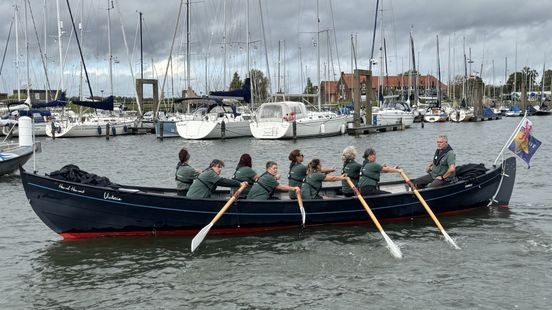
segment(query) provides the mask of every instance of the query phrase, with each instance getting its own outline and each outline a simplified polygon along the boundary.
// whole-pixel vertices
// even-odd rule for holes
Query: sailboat
[[[439,122],[443,122],[447,120],[448,116],[446,112],[441,108],[441,102],[442,98],[441,93],[441,75],[440,68],[439,45],[439,40],[437,34],[437,64],[438,76],[437,95],[438,93],[437,100],[432,107],[431,105],[427,110],[424,116],[424,121],[430,123]]]
[[[176,123],[176,128],[179,136],[185,139],[199,140],[202,139],[217,139],[246,137],[251,136],[250,124],[251,118],[251,111],[246,107],[237,105],[238,100],[242,100],[248,103],[251,101],[250,79],[248,77],[244,82],[242,88],[229,91],[220,91],[210,92],[209,97],[202,98],[198,98],[200,101],[207,102],[206,107],[201,107],[189,117]]]
[[[54,120],[46,128],[46,135],[50,137],[87,137],[113,135],[130,134],[129,128],[134,125],[134,119],[124,117],[124,115],[100,114],[96,113],[86,117],[79,115],[79,117],[73,117],[70,115],[63,115],[60,119]],[[83,70],[85,74],[90,94],[89,99],[81,100],[71,100],[72,103],[84,107],[109,111],[114,111],[114,98],[112,95],[100,100],[96,99],[93,94],[80,43],[77,33],[70,6],[67,1],[67,4],[81,59]]]

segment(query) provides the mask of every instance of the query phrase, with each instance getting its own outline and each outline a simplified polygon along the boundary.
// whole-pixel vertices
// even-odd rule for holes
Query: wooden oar
[[[247,187],[247,184],[242,184],[239,188],[232,196],[228,201],[216,215],[211,222],[198,232],[192,240],[191,247],[192,252],[199,246],[208,233],[212,227],[222,216],[232,204],[239,196],[242,191]]]
[[[426,202],[416,188],[416,187],[404,172],[404,171],[401,170],[400,174],[408,185],[411,187],[415,195],[416,195],[420,202],[429,214],[430,216],[433,220],[444,236],[446,241],[452,246],[456,249],[460,249],[456,243],[454,241],[447,233]]]
[[[348,176],[346,179],[349,185],[353,190],[371,218],[382,235],[387,243],[387,245],[392,255],[397,258],[402,258],[402,253],[399,248],[388,236],[385,232],[377,219],[364,199],[361,194],[352,181]]]
[[[301,192],[299,189],[296,194],[302,218],[302,224],[304,228],[306,220],[306,215],[305,210],[303,206],[303,201],[301,196]]]

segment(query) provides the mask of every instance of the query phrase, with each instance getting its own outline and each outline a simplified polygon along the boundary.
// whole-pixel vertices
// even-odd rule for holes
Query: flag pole
[[[508,140],[499,153],[493,164],[494,165],[496,166],[496,164],[503,153],[508,146],[509,148],[509,146],[517,134],[522,126],[523,126],[524,122],[527,118],[527,111],[525,111],[525,113],[522,119],[517,126]]]

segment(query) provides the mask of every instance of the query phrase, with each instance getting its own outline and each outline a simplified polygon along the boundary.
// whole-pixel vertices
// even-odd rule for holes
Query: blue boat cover
[[[77,105],[88,107],[96,109],[109,110],[113,110],[114,108],[114,96],[110,96],[101,101],[89,101],[71,100],[71,102]]]
[[[209,92],[209,96],[214,97],[220,97],[225,98],[223,97],[236,98],[243,98],[243,99],[246,103],[250,103],[251,101],[251,92],[250,79],[246,78],[242,86],[242,88],[228,91],[213,91]]]

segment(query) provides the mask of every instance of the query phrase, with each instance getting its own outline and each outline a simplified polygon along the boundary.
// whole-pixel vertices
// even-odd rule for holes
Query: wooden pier
[[[404,124],[400,123],[395,123],[397,124],[385,125],[372,125],[347,128],[347,133],[350,135],[358,135],[374,133],[390,131],[393,131],[404,130],[405,128]]]

